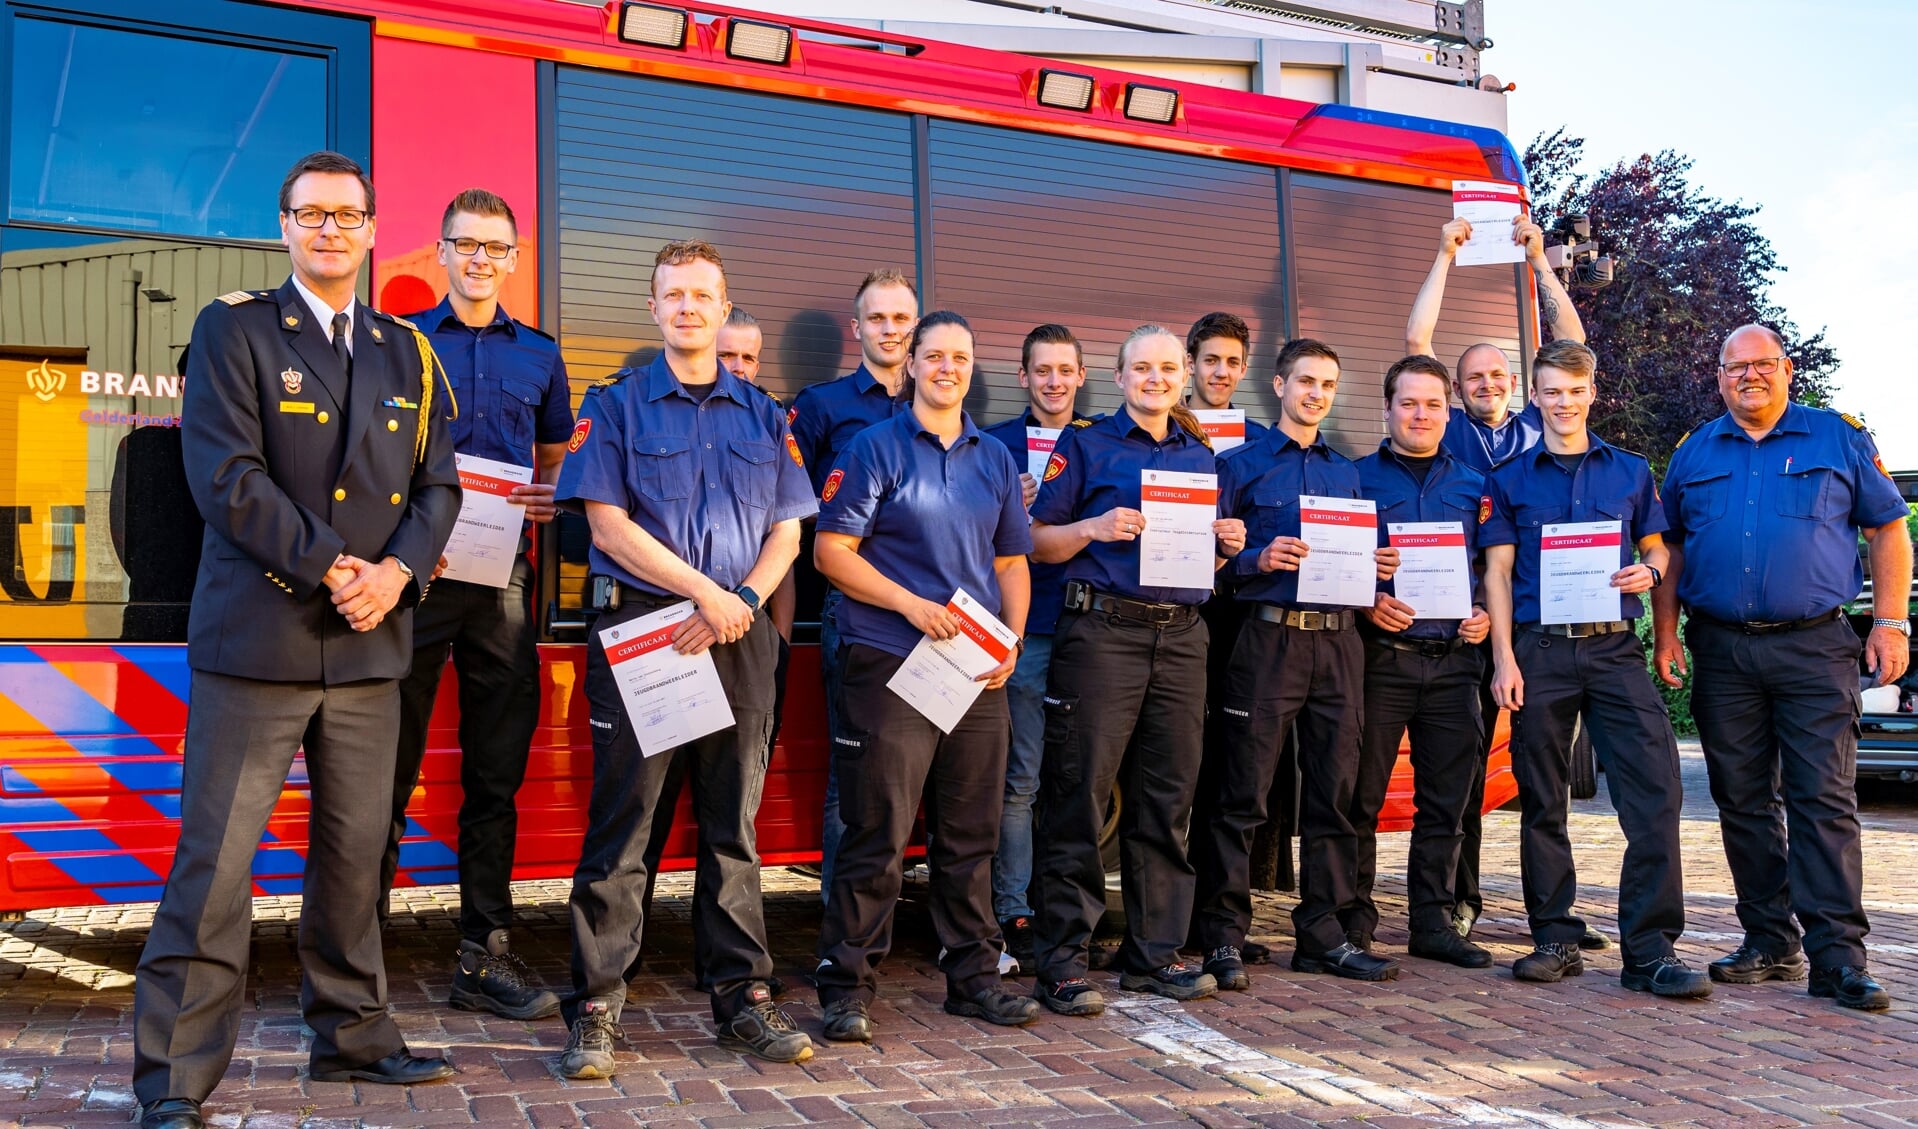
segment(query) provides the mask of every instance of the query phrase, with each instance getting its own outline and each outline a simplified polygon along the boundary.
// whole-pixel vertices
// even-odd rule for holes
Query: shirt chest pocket
[[[1566,520],[1566,507],[1514,501],[1513,506],[1513,523],[1521,530],[1537,538],[1542,526],[1549,523],[1559,523]]]
[[[1439,500],[1442,512],[1441,520],[1455,520],[1460,522],[1465,529],[1469,530],[1478,524],[1481,495],[1474,491],[1459,489],[1449,489],[1442,493]]]
[[[1262,547],[1278,536],[1299,536],[1299,496],[1276,483],[1265,483],[1254,487],[1249,493],[1253,511],[1246,516],[1248,527],[1248,546]]]
[[[1728,507],[1730,493],[1731,471],[1709,473],[1685,482],[1679,487],[1680,517],[1687,529],[1695,529],[1723,518]]]
[[[680,500],[690,496],[694,478],[694,463],[689,439],[681,436],[653,434],[637,436],[634,440],[631,473],[634,485],[643,496],[658,501]]]
[[[736,439],[729,443],[730,457],[728,463],[729,485],[735,497],[744,504],[761,509],[770,509],[775,495],[778,471],[777,463],[778,449],[773,443]]]
[[[1821,521],[1833,520],[1849,508],[1849,499],[1837,467],[1823,460],[1787,460],[1786,468],[1779,476],[1774,490],[1777,512],[1782,516]]]
[[[514,377],[502,381],[502,393],[500,407],[500,429],[504,438],[516,452],[531,452],[534,443],[536,418],[544,393],[544,386]]]

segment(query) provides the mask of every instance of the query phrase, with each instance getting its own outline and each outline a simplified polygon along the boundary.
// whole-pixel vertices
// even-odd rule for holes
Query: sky
[[[1485,28],[1495,46],[1482,57],[1483,69],[1518,87],[1509,97],[1509,135],[1521,149],[1536,133],[1563,125],[1584,139],[1592,171],[1643,153],[1670,149],[1693,157],[1692,182],[1713,196],[1763,207],[1752,221],[1772,243],[1786,271],[1774,277],[1772,297],[1805,334],[1823,328],[1839,354],[1837,408],[1866,416],[1890,468],[1918,470],[1918,360],[1906,344],[1918,324],[1918,74],[1918,0],[1843,0],[1821,4],[1711,0],[1489,0]]]

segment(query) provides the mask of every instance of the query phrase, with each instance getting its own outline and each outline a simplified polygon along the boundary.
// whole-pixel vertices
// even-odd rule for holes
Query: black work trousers
[[[1300,773],[1300,896],[1293,915],[1298,947],[1309,953],[1327,952],[1345,942],[1339,916],[1357,901],[1357,841],[1350,820],[1359,759],[1363,665],[1362,645],[1355,630],[1311,631],[1250,617],[1241,630],[1229,668],[1224,700],[1218,703],[1224,747],[1214,752],[1219,773],[1213,822],[1204,831],[1211,839],[1200,880],[1199,941],[1205,952],[1222,945],[1242,946],[1251,918],[1250,849],[1253,832],[1266,821],[1268,797],[1289,730],[1297,724]]]
[[[1482,793],[1481,717],[1478,693],[1482,663],[1478,647],[1466,646],[1438,656],[1406,652],[1368,638],[1365,647],[1363,733],[1351,820],[1357,843],[1358,896],[1356,903],[1339,914],[1343,929],[1374,937],[1380,917],[1372,893],[1377,867],[1377,826],[1404,735],[1410,733],[1415,812],[1406,872],[1410,930],[1416,933],[1450,928],[1455,897],[1453,884],[1461,850],[1463,817],[1476,776]]]
[[[736,724],[680,747],[690,755],[688,771],[698,832],[694,918],[703,937],[714,1017],[723,1023],[746,1008],[748,991],[773,974],[766,938],[754,823],[768,766],[778,632],[762,613],[741,640],[710,649]],[[597,634],[603,629],[644,615],[666,604],[635,598],[630,590],[621,608],[601,614],[588,635],[586,687],[594,754],[594,771],[587,829],[569,903],[573,933],[573,989],[562,1010],[569,1025],[587,1001],[605,1002],[616,1019],[625,999],[625,974],[638,956],[646,913],[643,897],[649,880],[644,857],[655,817],[666,817],[658,802],[674,751],[644,757]]]
[[[401,713],[393,785],[391,825],[382,864],[381,917],[384,922],[408,824],[406,809],[419,780],[429,736],[429,725],[446,660],[452,658],[458,681],[461,805],[459,813],[458,868],[461,895],[460,924],[462,939],[484,944],[490,932],[512,926],[511,880],[517,837],[516,795],[523,782],[539,711],[539,666],[535,627],[530,614],[533,570],[523,555],[515,564],[509,584],[505,589],[441,579],[414,611],[415,648],[411,671],[400,683]]]
[[[1101,862],[1100,837],[1116,783],[1122,794],[1118,830],[1127,934],[1117,957],[1121,969],[1143,973],[1175,963],[1191,919],[1195,875],[1186,853],[1192,806],[1202,752],[1208,629],[1195,610],[1176,613],[1168,624],[1154,625],[1103,613],[1065,613],[1058,623],[1045,703],[1045,746],[1035,818],[1035,865],[1033,888],[1038,976],[1050,982],[1086,976],[1090,939],[1105,909],[1105,873]]]
[[[1804,929],[1803,946],[1815,967],[1865,966],[1868,922],[1862,903],[1862,864],[1855,781],[1860,700],[1860,640],[1843,618],[1803,630],[1755,636],[1692,618],[1685,635],[1692,654],[1692,701],[1747,943],[1776,956],[1796,952],[1801,944],[1793,913]]]
[[[1513,641],[1523,686],[1523,707],[1514,716],[1513,764],[1521,806],[1521,870],[1525,902],[1535,943],[1577,944],[1586,926],[1574,911],[1578,881],[1568,832],[1570,760],[1575,724],[1581,712],[1590,730],[1626,846],[1618,886],[1618,912],[1622,954],[1627,965],[1641,965],[1673,953],[1673,943],[1684,928],[1680,825],[1682,787],[1675,736],[1648,670],[1644,647],[1631,631],[1575,639],[1547,634],[1522,624]]]
[[[870,1003],[877,992],[876,967],[890,951],[907,847],[922,800],[924,805],[933,926],[945,953],[940,962],[950,993],[965,999],[1000,983],[998,963],[1004,944],[992,901],[991,864],[997,846],[1011,721],[1004,690],[984,690],[949,735],[886,686],[904,658],[863,644],[842,645],[840,732],[832,747],[844,830],[836,856],[833,884],[820,927],[816,981],[822,1005],[853,997]]]

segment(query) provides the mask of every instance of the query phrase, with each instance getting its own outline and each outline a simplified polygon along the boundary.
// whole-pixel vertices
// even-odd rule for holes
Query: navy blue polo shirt
[[[565,459],[556,492],[561,502],[596,501],[616,506],[681,560],[728,590],[745,582],[774,523],[813,515],[818,508],[778,404],[720,367],[717,383],[703,402],[694,399],[677,380],[663,354],[641,370],[623,370],[615,380],[589,389],[581,408],[579,447]],[[594,544],[589,553],[589,569],[658,595],[673,594],[632,574]]]
[[[1066,525],[1120,508],[1140,508],[1143,470],[1150,469],[1189,473],[1218,473],[1220,462],[1205,443],[1170,421],[1165,440],[1155,440],[1122,408],[1083,427],[1069,427],[1062,433],[1031,511],[1032,519],[1050,525]],[[1133,541],[1091,542],[1066,564],[1066,578],[1081,581],[1101,591],[1141,601],[1199,605],[1212,595],[1211,588],[1144,587],[1140,582],[1140,542]]]
[[[1241,600],[1312,609],[1339,610],[1335,606],[1297,603],[1297,570],[1259,571],[1258,558],[1276,536],[1300,537],[1299,497],[1303,495],[1356,499],[1362,497],[1360,478],[1355,464],[1331,447],[1320,433],[1310,447],[1303,447],[1279,428],[1273,427],[1259,440],[1232,451],[1221,460],[1220,515],[1242,519],[1247,527],[1246,545],[1230,565],[1239,581],[1235,595]]]
[[[798,394],[787,417],[810,476],[815,495],[823,493],[823,485],[839,454],[858,433],[873,425],[910,410],[908,405],[895,399],[862,363],[854,372],[843,377],[804,388]]]
[[[424,331],[445,369],[460,409],[452,425],[456,452],[522,466],[532,464],[534,445],[566,442],[574,426],[567,372],[559,347],[552,338],[509,317],[501,307],[487,326],[468,327],[458,319],[448,297],[430,310],[408,319]]]
[[[961,434],[948,449],[909,410],[861,432],[844,449],[827,477],[817,530],[860,537],[859,555],[883,575],[923,599],[944,605],[961,587],[996,617],[1002,611],[1002,597],[994,567],[995,558],[1026,555],[1033,548],[1019,480],[1021,468],[1003,444],[987,439],[966,415]],[[923,636],[902,614],[847,597],[839,609],[840,638],[906,657]]]
[[[1793,403],[1765,437],[1755,441],[1726,414],[1695,430],[1674,452],[1664,480],[1664,508],[1675,542],[1683,541],[1684,565],[1678,580],[1679,601],[1705,615],[1727,622],[1783,622],[1824,614],[1856,598],[1865,579],[1857,548],[1858,530],[1901,520],[1910,512],[1897,487],[1881,468],[1871,435],[1837,413]]]
[[[1542,443],[1495,469],[1487,482],[1493,510],[1478,532],[1481,548],[1516,544],[1513,578],[1515,625],[1540,622],[1540,531],[1543,524],[1621,521],[1619,569],[1635,564],[1637,541],[1666,531],[1668,523],[1646,459],[1589,435],[1589,449],[1575,475],[1567,473]],[[1629,620],[1644,614],[1640,595],[1622,596],[1622,618]]]
[[[1065,564],[1042,563],[1035,560],[1029,562],[1031,597],[1027,626],[1027,635],[1050,635],[1055,632],[1057,621],[1062,611],[1067,568]],[[1014,457],[1016,466],[1023,471],[1027,464],[1027,428],[1042,426],[1029,409],[1025,413],[989,426],[982,432],[1003,444]],[[1073,419],[1086,418],[1075,412]]]
[[[1394,523],[1459,521],[1464,533],[1467,560],[1475,561],[1479,552],[1478,535],[1486,494],[1484,476],[1440,448],[1423,481],[1402,462],[1386,439],[1374,453],[1357,460],[1362,496],[1376,502],[1380,547],[1389,546],[1389,526]],[[1398,634],[1403,638],[1449,640],[1456,637],[1459,620],[1420,620]],[[1392,580],[1380,583],[1381,590],[1395,595]],[[1471,584],[1475,603],[1478,598],[1478,579],[1475,573]]]
[[[1528,402],[1518,411],[1509,412],[1504,422],[1497,428],[1487,427],[1463,407],[1452,407],[1442,445],[1451,455],[1482,475],[1488,475],[1497,466],[1540,443],[1543,430],[1542,416],[1536,405]]]

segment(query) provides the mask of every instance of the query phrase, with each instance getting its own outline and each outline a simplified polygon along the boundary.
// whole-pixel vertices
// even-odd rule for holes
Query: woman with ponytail
[[[847,597],[839,610],[841,723],[832,752],[844,826],[820,934],[817,982],[827,1040],[871,1042],[877,966],[889,950],[909,837],[923,796],[932,887],[932,915],[948,985],[947,1012],[1018,1026],[1038,1018],[1038,1003],[1005,990],[998,967],[1004,943],[993,907],[991,866],[997,845],[1011,727],[1004,685],[1015,669],[1030,599],[1026,554],[1031,548],[1018,467],[1008,449],[979,431],[961,407],[971,385],[975,347],[971,329],[959,314],[939,310],[920,320],[908,346],[905,382],[911,408],[860,433],[840,454],[824,481],[815,554],[816,567]],[[941,728],[888,686],[921,639],[948,640],[963,632],[1002,661],[979,679],[984,689],[949,731]],[[953,599],[960,590],[1021,639],[1011,646],[995,639]]]
[[[1117,957],[1121,988],[1185,1000],[1215,993],[1216,979],[1179,959],[1194,901],[1194,873],[1185,849],[1202,748],[1208,631],[1197,610],[1213,589],[1148,586],[1141,579],[1142,477],[1146,470],[1217,474],[1217,464],[1198,422],[1180,403],[1190,371],[1183,340],[1161,326],[1135,329],[1120,348],[1116,377],[1125,405],[1105,418],[1077,422],[1060,437],[1031,511],[1035,560],[1067,564],[1066,606],[1058,624],[1045,704],[1046,734],[1036,826],[1034,893],[1038,999],[1060,1015],[1097,1015],[1105,1000],[1087,979],[1089,939],[1105,907],[1105,880],[1098,841],[1116,781],[1123,793],[1119,830],[1127,935]],[[1244,546],[1243,522],[1215,519],[1216,566]]]

